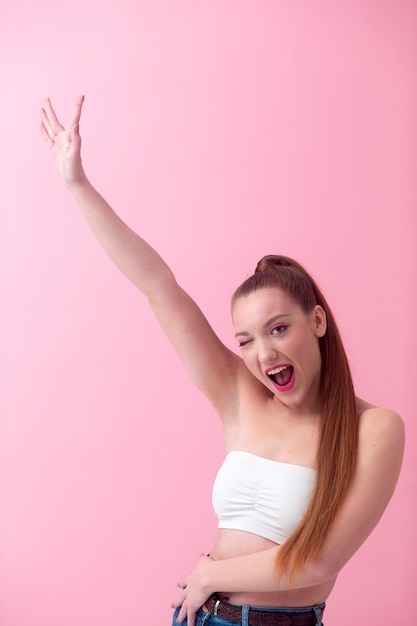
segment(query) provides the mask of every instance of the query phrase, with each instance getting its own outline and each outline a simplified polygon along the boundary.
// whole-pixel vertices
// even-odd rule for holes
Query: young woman
[[[88,180],[81,163],[79,127],[83,98],[79,98],[68,130],[60,124],[48,99],[43,105],[41,129],[66,187],[70,190],[101,245],[124,274],[146,295],[160,324],[187,367],[192,379],[214,406],[222,420],[227,455],[214,484],[213,500],[220,523],[211,556],[202,556],[190,574],[179,585],[179,594],[174,603],[174,624],[230,626],[268,624],[307,626],[321,625],[324,605],[340,570],[374,529],[391,497],[399,475],[404,445],[403,423],[391,410],[377,408],[355,397],[349,368],[334,318],[317,285],[297,262],[282,256],[263,257],[252,276],[239,287],[232,299],[232,316],[241,357],[222,344],[193,300],[184,292],[161,257],[114,213]]]

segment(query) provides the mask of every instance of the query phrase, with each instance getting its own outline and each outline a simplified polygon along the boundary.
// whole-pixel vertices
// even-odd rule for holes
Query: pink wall
[[[212,410],[192,386],[141,298],[104,257],[60,183],[37,127],[41,99],[50,94],[63,118],[68,120],[76,94],[87,94],[83,121],[84,159],[90,177],[122,215],[163,253],[184,285],[199,302],[223,340],[233,347],[229,295],[264,253],[279,252],[296,257],[310,268],[333,304],[345,338],[359,393],[372,402],[397,409],[406,420],[409,444],[399,487],[379,528],[343,572],[328,606],[326,626],[411,624],[416,581],[415,363],[416,203],[416,4],[411,0],[303,0],[299,2],[162,0],[75,0],[68,2],[5,0],[0,11],[1,95],[0,199],[1,203],[1,497],[0,626],[128,626],[169,624],[176,582],[212,542],[216,526],[210,500],[211,482],[223,453],[219,426]]]

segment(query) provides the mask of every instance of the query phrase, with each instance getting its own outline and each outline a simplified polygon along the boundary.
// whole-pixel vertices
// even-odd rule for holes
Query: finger
[[[52,105],[50,98],[46,98],[43,103],[43,108],[48,118],[51,122],[59,123],[59,121],[53,108]]]
[[[187,612],[187,626],[195,626],[196,617],[196,613],[194,611],[192,612]]]
[[[56,134],[53,130],[49,121],[48,116],[45,110],[46,109],[42,109],[40,113],[41,119],[42,119],[41,130],[48,138],[50,140],[54,142],[56,135]]]
[[[182,591],[179,591],[177,597],[171,604],[171,608],[177,608],[181,606],[186,599],[186,595],[183,589]]]
[[[49,135],[43,123],[41,123],[40,128],[42,134],[49,148],[52,148],[55,143],[55,141],[49,137]]]
[[[187,602],[185,599],[178,614],[177,621],[178,623],[182,623],[187,616],[188,611],[187,608]],[[187,621],[187,626],[188,626],[188,622]]]
[[[84,95],[80,96],[79,96],[76,102],[73,114],[73,116],[70,123],[70,127],[77,125],[79,123],[81,116],[82,108],[84,101],[85,96]]]
[[[81,141],[81,137],[79,131],[79,125],[78,123],[71,128],[70,137],[70,142],[76,150],[80,148]]]
[[[43,108],[44,114],[45,112],[45,117],[52,131],[56,134],[65,129],[59,121],[53,108],[51,102],[49,98],[46,98],[44,102]]]

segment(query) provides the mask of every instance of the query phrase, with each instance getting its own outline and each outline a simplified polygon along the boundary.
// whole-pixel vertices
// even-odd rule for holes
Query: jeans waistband
[[[212,595],[206,602],[203,610],[206,608],[209,612],[231,622],[238,624],[246,623],[249,626],[315,626],[322,623],[321,620],[325,605],[325,603],[307,607],[282,608],[266,607],[256,607],[230,604],[221,600],[216,595]]]

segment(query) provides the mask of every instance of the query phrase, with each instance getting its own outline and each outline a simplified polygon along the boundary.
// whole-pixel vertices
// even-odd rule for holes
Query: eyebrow
[[[289,317],[290,313],[283,313],[274,316],[268,320],[263,324],[263,328],[265,328],[269,326],[280,319],[287,317]],[[244,336],[249,336],[250,334],[249,332],[245,331],[242,331],[235,333],[235,337]]]

